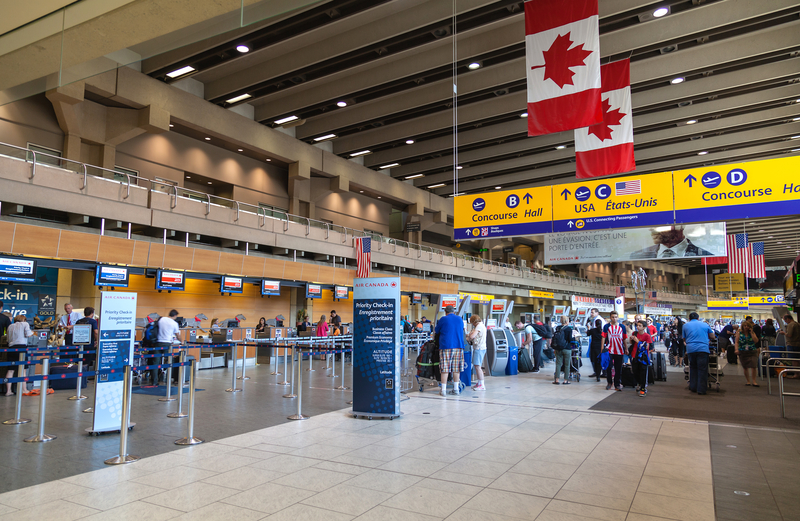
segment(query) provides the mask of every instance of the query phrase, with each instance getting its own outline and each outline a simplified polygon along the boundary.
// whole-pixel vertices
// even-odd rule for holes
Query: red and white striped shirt
[[[603,337],[608,339],[609,352],[613,355],[624,355],[624,341],[627,337],[626,330],[623,325],[613,325],[609,323],[604,326],[603,331]]]

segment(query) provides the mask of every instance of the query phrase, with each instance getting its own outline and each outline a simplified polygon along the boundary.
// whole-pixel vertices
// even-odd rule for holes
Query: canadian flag
[[[635,170],[630,81],[630,61],[627,59],[601,66],[602,86],[602,99],[603,121],[597,124],[575,130],[576,162],[576,175],[578,179],[610,175]]]
[[[528,136],[534,136],[564,131],[588,126],[602,121],[598,10],[598,0],[532,0],[525,3],[526,53],[528,115]]]

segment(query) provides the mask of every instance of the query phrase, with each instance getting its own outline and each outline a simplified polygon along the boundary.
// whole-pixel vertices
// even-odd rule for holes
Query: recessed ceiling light
[[[184,177],[187,179],[191,179],[191,177],[187,175]]]
[[[170,129],[171,128],[175,126],[173,124],[169,124]]]
[[[800,148],[796,148],[798,149],[792,149],[791,152],[796,152],[800,151]]]
[[[338,103],[337,101],[337,106],[340,107],[345,107],[347,106],[347,102],[343,101],[339,101]]]
[[[800,135],[794,135],[796,136],[791,136],[790,140],[791,139],[796,139],[800,138]]]
[[[445,183],[438,183],[440,184],[436,184],[428,186],[427,188],[431,189],[432,188],[436,188],[445,186]]]
[[[460,165],[455,168],[458,170],[464,169],[463,168],[463,166],[460,166]]]
[[[657,9],[653,12],[653,17],[658,18],[662,17],[669,13],[669,9],[666,7],[662,7]]]
[[[404,142],[408,145],[414,144],[416,142],[412,139],[409,139]]]
[[[207,183],[210,185],[213,183],[210,181]]]
[[[772,236],[768,236],[769,239],[770,237],[770,239],[774,237]]]
[[[777,244],[782,244],[782,241],[777,241]]]
[[[671,84],[673,84],[673,85],[682,83],[686,80],[685,79],[684,77],[676,77],[671,80]]]
[[[350,157],[355,157],[363,155],[369,154],[372,152],[369,150],[365,150],[361,151],[353,153],[350,154]]]
[[[559,145],[554,148],[557,150],[562,150],[567,148],[566,145]]]
[[[700,151],[702,152],[698,152],[697,155],[704,155],[708,154],[708,151]]]
[[[268,162],[270,162],[273,160],[270,158],[266,158],[267,163]]]
[[[465,195],[465,192],[460,192],[458,193],[451,194],[447,197],[454,197],[458,196]]]
[[[481,64],[478,62],[472,62],[466,67],[471,70],[475,70],[481,67]]]
[[[502,188],[501,186],[496,186],[495,189],[498,190]]]
[[[186,66],[179,69],[173,71],[166,74],[169,77],[174,79],[174,78],[187,74],[196,70],[196,69],[190,66]]]
[[[210,137],[206,137],[204,138],[206,141],[210,141],[211,139]]]
[[[337,136],[334,134],[329,134],[322,136],[312,139],[316,142],[318,142],[335,138]]]
[[[364,191],[362,190],[360,191],[358,192],[360,193],[364,193]]]
[[[759,232],[765,232],[765,230],[759,230]]]
[[[292,121],[298,120],[300,118],[297,116],[293,115],[275,121],[275,124],[281,125]]]
[[[697,120],[695,119],[691,119],[687,121],[686,122],[687,125],[691,125],[697,123]]]
[[[528,116],[528,112],[524,112],[519,116],[522,118],[527,118]]]
[[[796,117],[791,120],[793,121],[800,121],[800,117]]]
[[[390,164],[385,165],[378,167],[381,169],[391,168],[393,167],[400,166],[400,164],[398,163],[392,163]]]
[[[240,148],[236,150],[239,152],[243,152],[243,149]]]
[[[377,196],[378,200],[379,199],[383,198],[381,196]]]
[[[226,100],[227,103],[235,103],[249,98],[252,97],[249,93],[246,93]]]
[[[417,178],[424,177],[424,174],[423,174],[419,173],[421,174],[416,174],[408,176],[405,177],[406,180],[413,179]]]
[[[241,44],[243,45],[238,45],[236,48],[237,51],[241,53],[245,53],[249,52],[250,48],[248,46]]]

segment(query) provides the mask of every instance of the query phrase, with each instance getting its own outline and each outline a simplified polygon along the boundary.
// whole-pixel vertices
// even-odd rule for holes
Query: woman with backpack
[[[564,378],[563,385],[570,385],[569,379],[571,364],[573,329],[569,324],[568,318],[562,315],[561,320],[561,324],[557,329],[553,336],[551,344],[555,352],[555,367],[554,380],[553,384],[559,385],[559,377],[563,367]]]

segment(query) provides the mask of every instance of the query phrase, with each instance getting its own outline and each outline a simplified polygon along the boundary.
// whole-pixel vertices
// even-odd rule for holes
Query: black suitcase
[[[523,347],[518,350],[518,371],[521,373],[525,373],[534,371],[534,367],[528,349]]]
[[[664,353],[656,352],[658,353],[654,353],[653,361],[654,373],[654,380],[659,381],[667,381],[667,373],[666,358]]]
[[[77,386],[77,382],[76,378],[66,378],[61,376],[65,374],[73,374],[77,373],[78,366],[76,364],[69,367],[62,365],[55,365],[50,368],[49,387],[55,390],[63,390],[70,389],[75,390]],[[86,388],[87,384],[87,377],[82,377],[81,388]]]
[[[738,355],[735,349],[735,344],[731,341],[726,348],[726,352],[727,362],[730,364],[738,364]]]
[[[623,387],[636,387],[638,384],[636,379],[633,373],[631,366],[627,365],[623,365],[622,369],[621,378],[621,383]],[[608,369],[611,370],[611,368]]]

